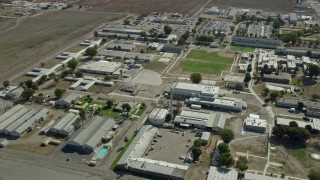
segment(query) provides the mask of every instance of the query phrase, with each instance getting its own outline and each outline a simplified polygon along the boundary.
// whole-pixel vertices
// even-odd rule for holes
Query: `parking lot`
[[[151,159],[157,160],[164,161],[177,164],[184,164],[184,160],[183,159],[179,159],[180,155],[186,157],[186,154],[189,148],[197,137],[195,137],[195,133],[191,133],[191,132],[187,130],[183,136],[181,131],[179,134],[174,132],[170,129],[166,129],[160,128],[158,131],[159,133],[162,137],[155,138],[152,143],[151,143],[149,148],[153,147],[153,150],[148,152],[148,155],[144,157]]]

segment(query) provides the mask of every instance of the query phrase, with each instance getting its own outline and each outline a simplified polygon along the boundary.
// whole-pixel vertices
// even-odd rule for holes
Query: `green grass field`
[[[237,51],[248,52],[252,52],[256,49],[254,48],[248,47],[238,46],[231,46],[230,50]]]
[[[184,71],[191,72],[195,72],[211,74],[219,74],[223,71],[229,67],[230,67],[233,62],[233,58],[223,57],[219,55],[215,52],[208,52],[200,50],[192,50],[187,56],[187,60],[181,62],[182,70]]]
[[[288,150],[288,152],[292,155],[298,160],[301,162],[304,162],[306,159],[307,153],[305,149],[297,149],[293,150]]]
[[[101,105],[102,107],[102,108],[99,114],[103,116],[116,118],[120,117],[120,116],[118,112],[114,112],[113,109],[116,106],[114,105],[110,108],[108,108],[105,102],[97,101],[91,100],[93,101],[88,101],[88,100],[87,96],[85,96],[81,98],[80,101],[81,102],[83,103],[88,102],[89,105],[85,108],[86,112],[90,112],[90,110],[89,106],[95,104]]]

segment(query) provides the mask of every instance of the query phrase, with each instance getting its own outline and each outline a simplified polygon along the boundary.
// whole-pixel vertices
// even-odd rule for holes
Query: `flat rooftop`
[[[116,71],[116,70],[122,66],[122,63],[120,62],[114,62],[104,61],[100,61],[98,62],[94,62],[90,63],[80,66],[80,70],[87,71],[103,72],[112,73]]]

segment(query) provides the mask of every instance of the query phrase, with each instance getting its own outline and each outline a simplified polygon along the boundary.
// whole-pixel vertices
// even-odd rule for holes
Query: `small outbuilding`
[[[150,114],[149,116],[149,120],[150,124],[151,124],[155,126],[162,126],[165,122],[166,117],[168,113],[168,110],[166,109],[154,108]]]
[[[72,104],[73,101],[75,101],[75,102],[79,100],[80,99],[80,95],[75,93],[72,93],[68,94],[64,96],[58,100],[57,100],[55,104],[57,106],[55,107],[62,108],[70,108]]]

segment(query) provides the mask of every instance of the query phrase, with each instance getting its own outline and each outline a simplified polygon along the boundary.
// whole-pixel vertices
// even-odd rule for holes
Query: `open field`
[[[193,14],[203,6],[208,0],[164,0],[160,1],[154,0],[129,0],[131,1],[123,0],[111,0],[107,1],[101,0],[82,0],[76,4],[83,5],[86,9],[94,11],[118,12],[123,13],[131,13],[146,14],[154,12],[167,12],[178,13]]]
[[[188,59],[186,60],[181,61],[180,65],[182,70],[182,71],[189,72],[198,72],[208,74],[219,74],[223,71],[227,70],[231,65],[233,62],[233,58],[229,58],[232,56],[228,55],[225,57],[215,52],[207,52],[199,50],[192,50],[187,56]]]
[[[106,13],[80,12],[60,11],[58,12],[50,12],[38,15],[39,16],[30,17],[21,22],[21,24],[9,31],[0,32],[0,61],[1,65],[0,72],[0,80],[6,79],[13,76],[31,66],[34,66],[47,57],[51,57],[69,46],[78,43],[80,39],[83,39],[91,35],[90,33],[101,23],[121,18],[124,15],[115,15]]]
[[[213,0],[206,6],[208,7],[215,6],[224,8],[237,7],[241,8],[258,9],[262,9],[266,11],[277,12],[292,12],[294,8],[294,5],[295,1],[293,0],[275,0],[265,1],[247,0]]]
[[[254,48],[248,47],[236,46],[231,46],[230,50],[237,51],[248,52],[252,52],[256,49]]]

